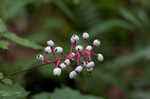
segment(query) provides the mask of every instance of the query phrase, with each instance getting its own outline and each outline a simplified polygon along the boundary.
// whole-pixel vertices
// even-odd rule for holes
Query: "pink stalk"
[[[85,38],[84,43],[84,49],[86,49],[87,44],[87,40]]]
[[[89,62],[92,60],[91,57],[90,53],[88,56]]]
[[[90,52],[86,50],[85,49],[84,54],[88,56],[89,61],[93,60],[91,58],[91,50]]]
[[[87,64],[87,61],[85,55],[83,54],[82,56],[86,64]]]
[[[92,55],[97,57],[98,55],[99,54],[92,53]]]
[[[44,64],[51,64],[52,62],[48,60],[44,60]]]
[[[81,57],[80,52],[77,51],[77,57],[76,55],[77,61],[77,65],[80,65],[80,59]]]
[[[56,67],[59,67],[59,65],[61,62],[61,60],[58,60],[56,63]]]
[[[68,56],[63,52],[60,54],[62,55],[66,58],[68,58]]]
[[[47,52],[44,52],[44,59],[47,55]]]
[[[91,52],[92,51],[93,52],[96,47],[96,46],[93,45]]]
[[[56,61],[57,59],[56,55],[55,57],[55,53],[52,46],[51,48],[52,54]]]

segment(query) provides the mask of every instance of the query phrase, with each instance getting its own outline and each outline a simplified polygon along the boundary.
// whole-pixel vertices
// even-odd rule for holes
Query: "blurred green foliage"
[[[75,98],[82,99],[104,99],[102,98],[101,98],[93,96],[86,95],[82,95],[79,93],[69,88],[64,88],[62,89],[57,89],[53,92],[55,93],[50,94],[48,93],[43,93],[33,96],[33,99],[52,99],[50,98],[55,99],[61,99],[59,98],[64,99],[68,99],[66,98],[73,99],[77,99]]]
[[[74,99],[124,99],[150,99],[149,91],[150,81],[149,77],[150,73],[149,71],[150,49],[149,40],[150,32],[150,17],[149,13],[150,9],[149,5],[150,1],[148,0],[0,0],[0,71],[0,99],[67,99],[65,98]],[[61,45],[66,53],[69,53],[70,43],[70,37],[74,32],[81,36],[82,32],[89,32],[90,36],[89,45],[96,38],[102,40],[102,46],[97,49],[96,52],[102,51],[105,57],[105,61],[102,63],[96,62],[95,70],[90,74],[83,72],[74,80],[69,80],[68,76],[68,72],[64,72],[61,77],[54,77],[52,73],[54,66],[50,65],[45,66],[32,71],[21,73],[11,78],[6,76],[17,71],[31,68],[39,63],[35,60],[35,56],[43,51],[43,47],[46,46],[45,42],[50,39],[54,40],[56,44]],[[80,43],[83,43],[82,39]]]

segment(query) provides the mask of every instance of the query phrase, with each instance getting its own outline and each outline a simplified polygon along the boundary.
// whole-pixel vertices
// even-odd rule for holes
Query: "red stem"
[[[84,52],[88,57],[89,61],[91,61],[91,55],[92,53],[85,50]]]
[[[89,53],[88,57],[90,63],[91,60],[91,55]]]
[[[86,64],[87,64],[87,62],[84,52],[80,54],[82,55],[82,56]]]
[[[77,57],[77,65],[80,65],[80,61],[81,55],[80,54],[82,53],[78,52],[76,53],[77,55],[76,59]]]
[[[44,60],[42,64],[50,64],[53,63],[49,60]]]
[[[68,56],[63,52],[60,54],[62,55],[66,58],[68,58]]]
[[[98,56],[98,54],[92,53],[93,56]]]
[[[44,52],[44,58],[48,55],[46,54],[48,53]]]
[[[87,44],[87,40],[85,38],[84,43],[84,49],[86,49]]]
[[[93,45],[91,52],[93,52],[96,47],[96,46]]]
[[[56,63],[56,67],[59,67],[59,65],[61,62],[61,60],[58,60]]]
[[[59,59],[55,56],[55,53],[53,49],[53,47],[51,47],[52,52],[53,56],[55,59],[55,60]]]

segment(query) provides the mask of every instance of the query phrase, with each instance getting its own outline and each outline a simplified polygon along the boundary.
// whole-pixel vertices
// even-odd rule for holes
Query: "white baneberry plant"
[[[98,57],[97,58],[98,61],[103,61],[104,59],[103,55],[100,53],[95,53],[94,50],[97,46],[100,46],[101,42],[98,40],[97,39],[93,41],[93,45],[87,45],[87,39],[89,38],[89,34],[85,32],[82,36],[84,40],[84,45],[77,45],[77,43],[79,40],[79,36],[75,34],[73,34],[70,40],[72,45],[71,46],[69,55],[65,54],[62,47],[58,46],[54,48],[55,44],[52,40],[47,41],[47,45],[48,45],[44,50],[44,55],[41,55],[41,54],[37,56],[37,59],[41,61],[43,65],[44,64],[50,64],[54,63],[56,66],[53,71],[53,74],[56,76],[60,76],[62,72],[63,69],[67,68],[70,72],[69,76],[71,80],[72,79],[75,78],[79,72],[80,73],[83,69],[85,69],[89,72],[93,71],[94,65],[95,67],[95,63],[92,59],[92,56]],[[46,60],[46,56],[49,54],[52,54],[54,58],[54,60],[53,61],[49,60]],[[77,65],[76,64],[76,68],[73,69],[71,65],[71,61],[76,61]],[[56,54],[60,54],[64,57],[60,59],[57,57],[56,57]],[[75,49],[75,52],[73,52],[73,49]],[[81,61],[81,58],[83,58],[83,61]]]

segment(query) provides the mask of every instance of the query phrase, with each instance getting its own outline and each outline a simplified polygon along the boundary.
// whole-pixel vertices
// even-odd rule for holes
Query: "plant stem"
[[[30,68],[18,71],[15,72],[6,76],[6,77],[11,78],[11,77],[16,75],[20,73],[30,71],[36,69],[40,67],[46,66],[46,64],[41,64],[34,66]]]

